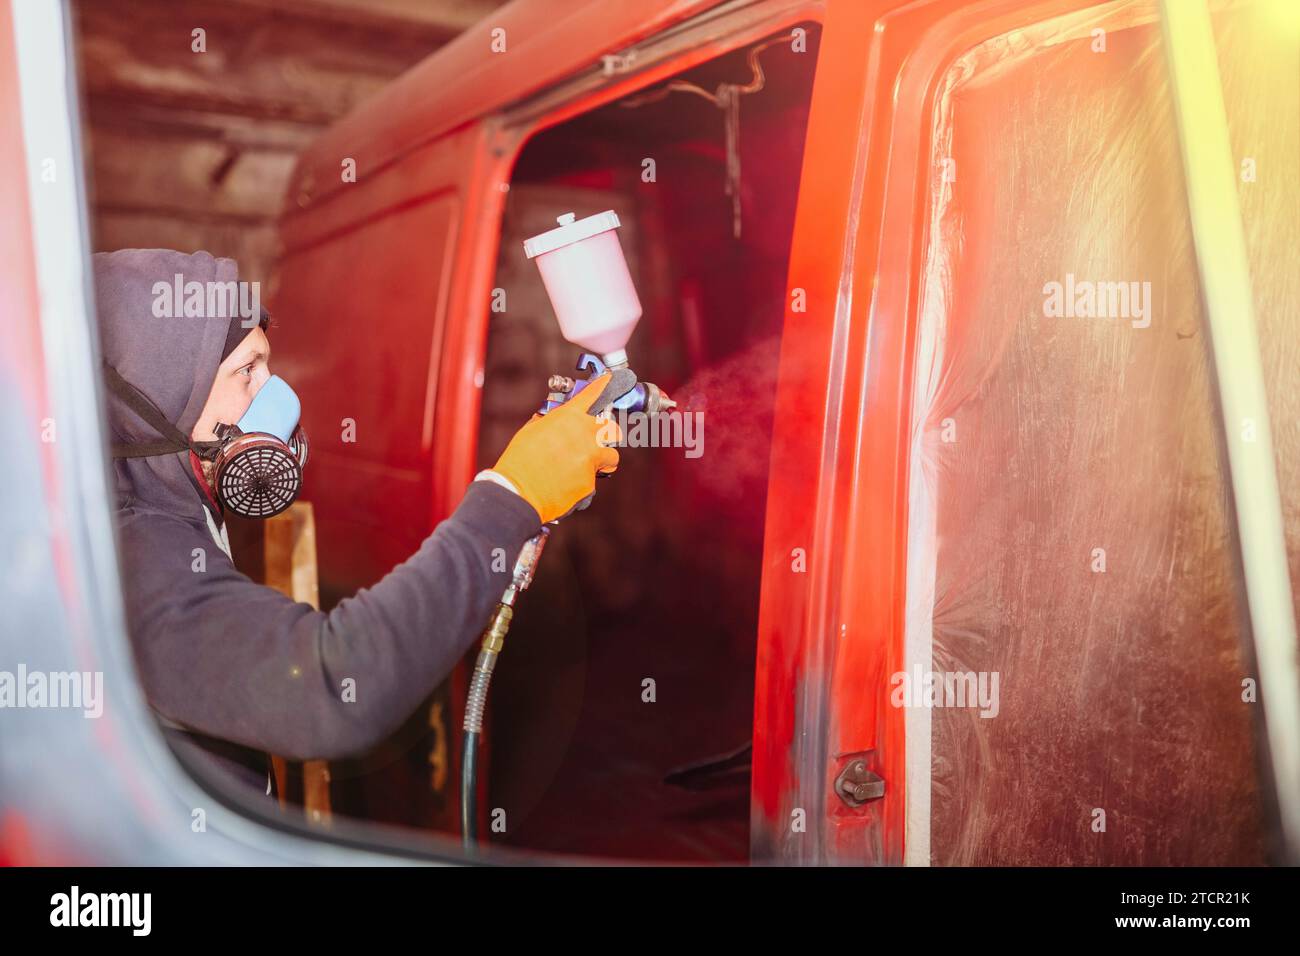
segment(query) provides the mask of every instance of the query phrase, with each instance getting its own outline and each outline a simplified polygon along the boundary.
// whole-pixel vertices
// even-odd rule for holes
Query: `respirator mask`
[[[259,389],[245,414],[234,425],[218,424],[214,430],[218,438],[214,474],[214,492],[223,508],[245,518],[268,518],[287,509],[299,495],[309,449],[305,432],[299,423],[300,403],[292,389],[283,379],[273,375]]]
[[[284,511],[298,498],[309,450],[306,433],[299,423],[301,404],[291,387],[281,377],[272,375],[258,391],[242,417],[235,424],[218,424],[214,429],[217,441],[191,441],[142,393],[105,364],[108,388],[166,439],[144,444],[113,444],[113,458],[154,457],[192,449],[203,460],[213,462],[213,491],[221,508],[244,518],[268,518]]]

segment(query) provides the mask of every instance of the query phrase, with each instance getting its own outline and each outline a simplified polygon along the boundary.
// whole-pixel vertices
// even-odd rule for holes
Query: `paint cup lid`
[[[530,259],[616,228],[621,225],[616,212],[609,210],[577,221],[574,213],[567,213],[558,217],[559,227],[524,240],[525,255]]]

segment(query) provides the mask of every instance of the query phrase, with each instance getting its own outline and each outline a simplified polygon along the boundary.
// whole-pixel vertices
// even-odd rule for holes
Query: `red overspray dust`
[[[700,373],[672,394],[683,414],[699,413],[697,435],[702,434],[703,453],[697,458],[672,455],[669,460],[669,477],[690,500],[699,528],[707,528],[710,534],[730,537],[748,547],[762,547],[780,337],[772,334]]]

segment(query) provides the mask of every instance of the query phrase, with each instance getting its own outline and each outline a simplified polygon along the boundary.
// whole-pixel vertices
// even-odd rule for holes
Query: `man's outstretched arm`
[[[150,704],[163,715],[187,728],[294,759],[335,759],[362,754],[386,738],[445,677],[478,636],[507,583],[522,544],[541,528],[538,513],[528,502],[492,482],[473,482],[455,513],[439,525],[415,553],[376,584],[323,613],[255,582],[236,570],[203,529],[172,517],[146,514],[129,517],[122,527],[123,563],[132,636],[140,672]],[[207,570],[194,572],[192,550],[205,548]]]

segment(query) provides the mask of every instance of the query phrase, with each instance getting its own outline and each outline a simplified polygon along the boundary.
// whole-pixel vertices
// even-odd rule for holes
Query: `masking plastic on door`
[[[907,678],[894,683],[895,702],[907,704],[907,861],[922,864],[1246,864],[1263,862],[1264,836],[1253,739],[1254,701],[1219,431],[1175,123],[1155,3],[1108,4],[993,37],[960,56],[944,74],[936,97],[913,401],[908,545]],[[1297,37],[1280,30],[1276,4],[1216,4],[1215,27],[1233,141],[1243,159],[1242,193],[1273,415],[1278,452],[1293,582],[1300,567],[1300,433],[1295,429],[1299,283],[1289,262],[1297,228],[1277,208],[1297,209],[1297,177],[1283,171],[1297,150]]]

